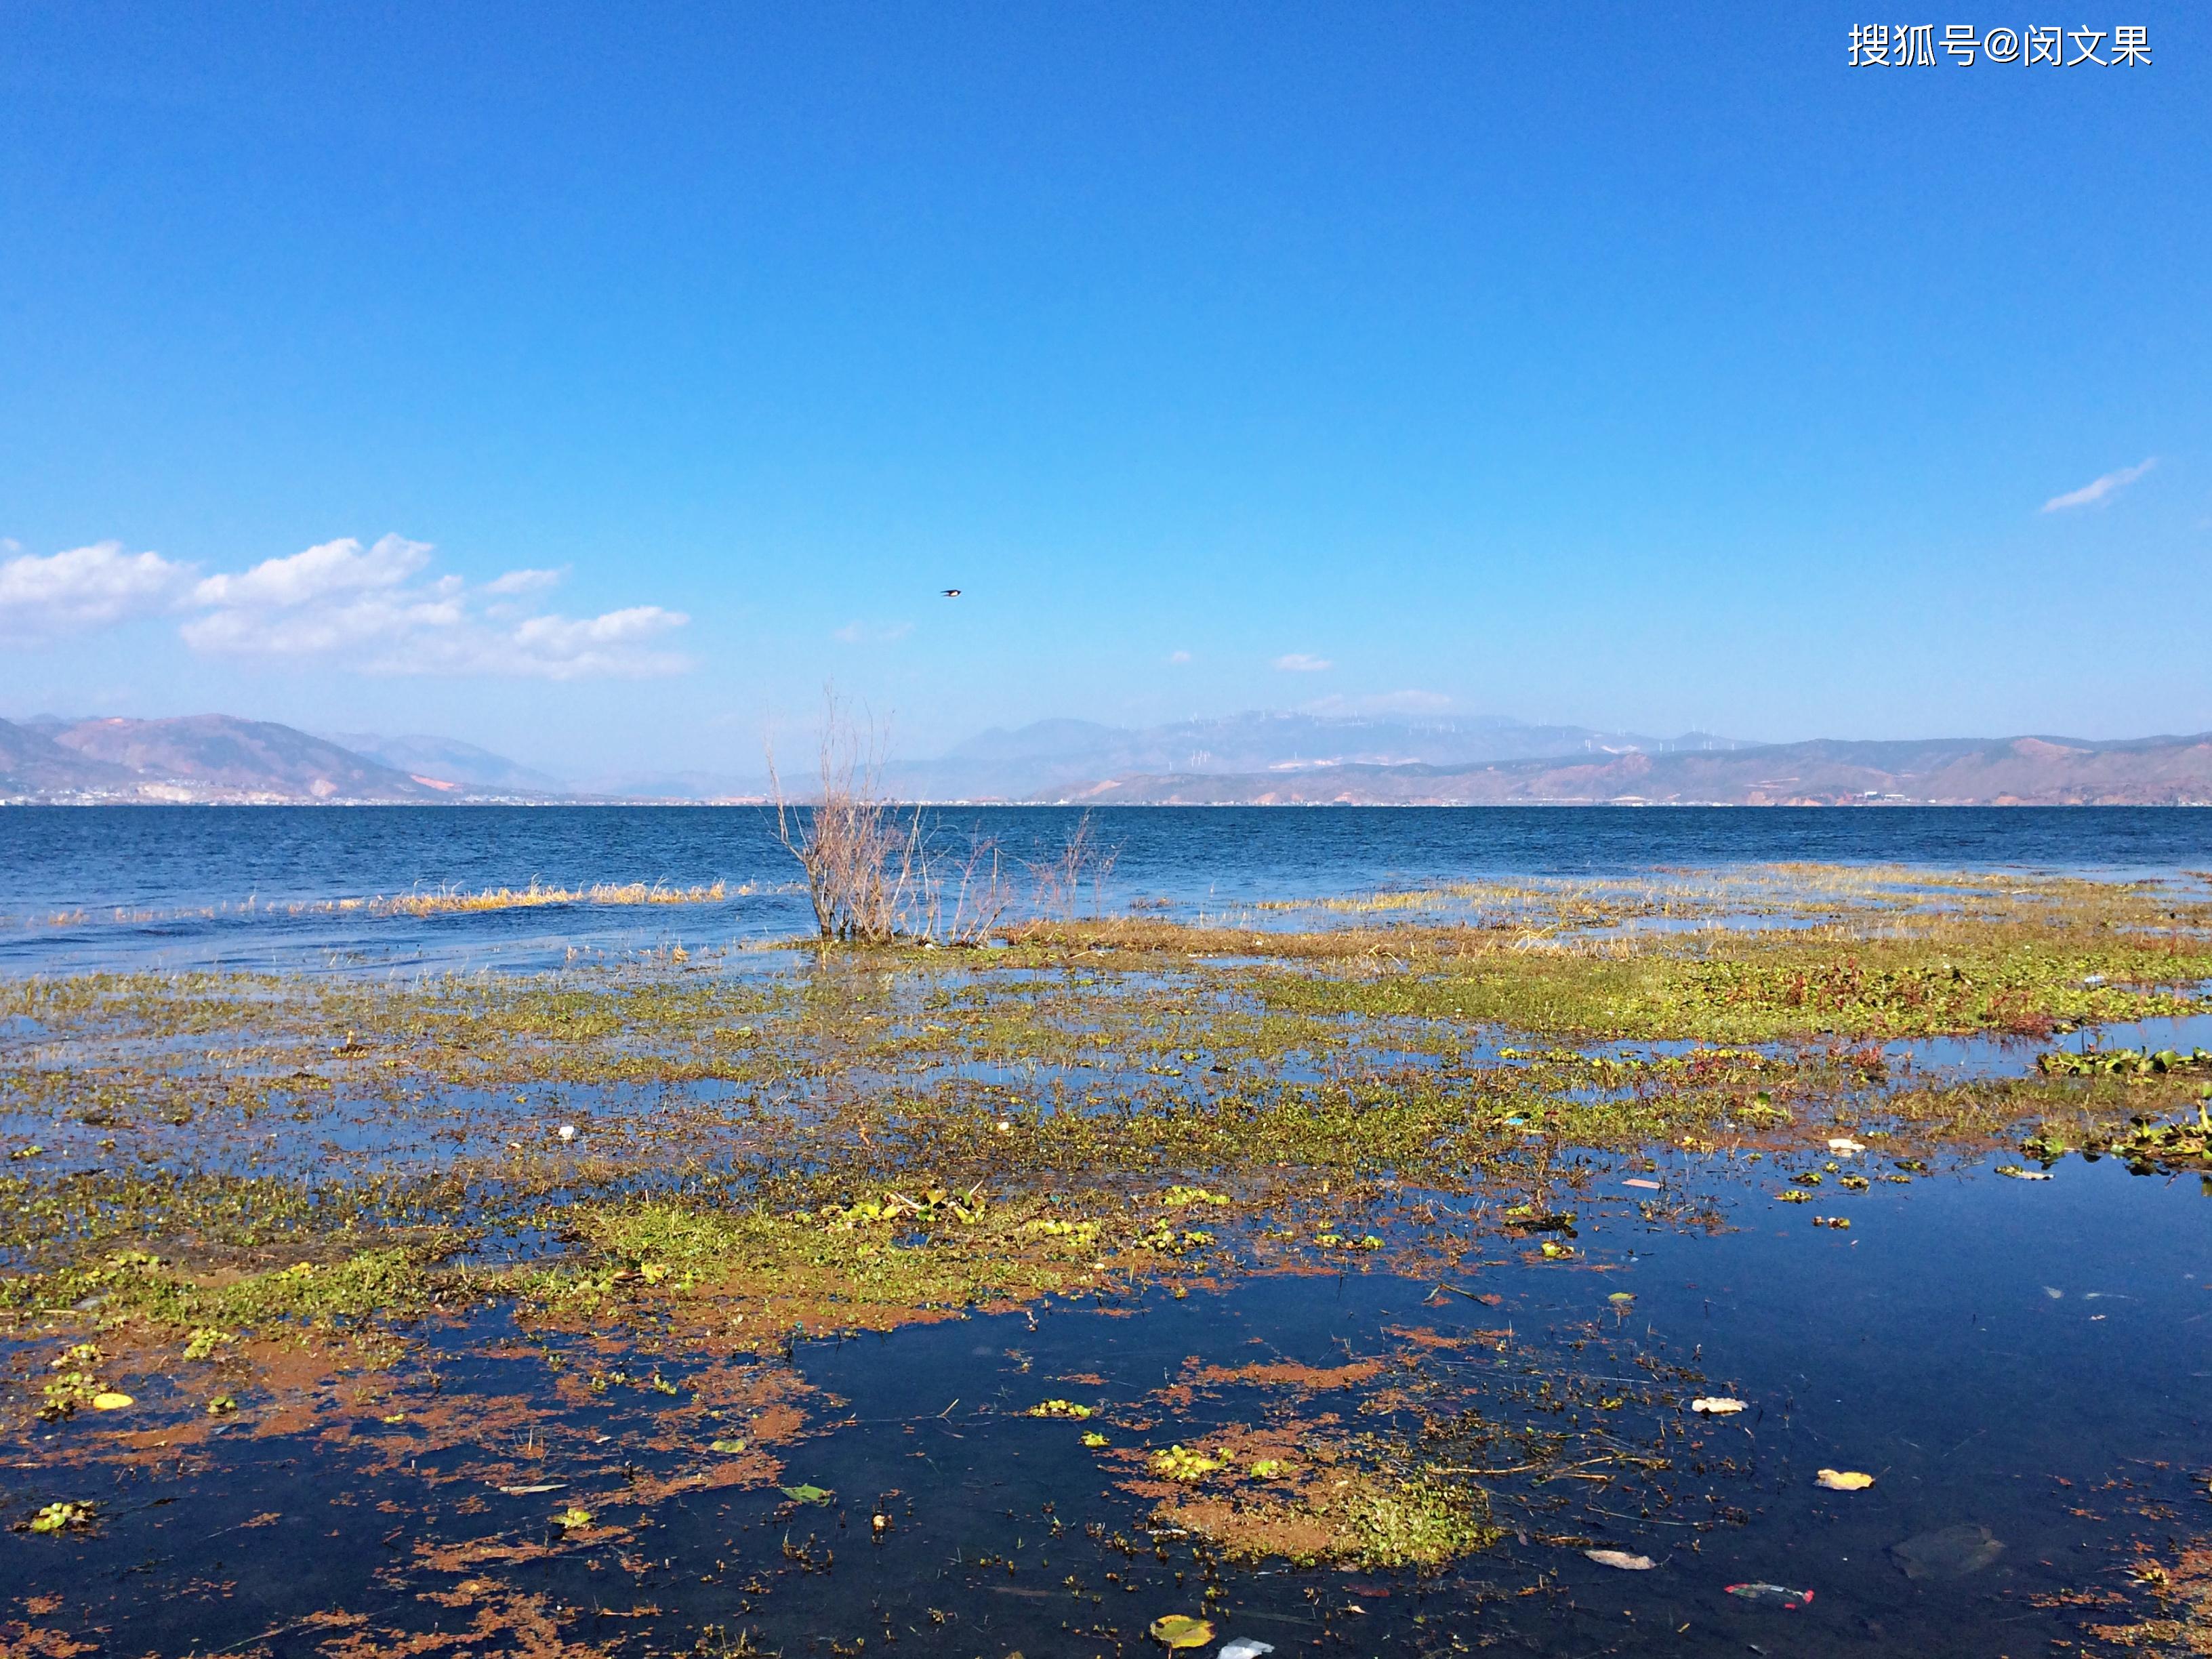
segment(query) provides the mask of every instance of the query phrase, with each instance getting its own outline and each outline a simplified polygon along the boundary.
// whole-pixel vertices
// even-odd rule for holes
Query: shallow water
[[[714,1624],[793,1654],[835,1641],[941,1655],[1135,1652],[1152,1619],[1200,1610],[1201,1566],[1183,1540],[1154,1541],[1113,1452],[1085,1449],[1079,1431],[1101,1424],[1115,1448],[1199,1443],[1268,1412],[1334,1413],[1376,1429],[1449,1407],[1512,1424],[1551,1421],[1554,1398],[1634,1395],[1601,1422],[1619,1443],[1662,1448],[1674,1467],[1618,1486],[1492,1484],[1506,1540],[1439,1574],[1218,1566],[1217,1628],[1291,1650],[1443,1652],[1480,1637],[1540,1655],[1637,1651],[2018,1654],[2075,1634],[2081,1613],[2036,1598],[2117,1584],[2130,1540],[2202,1526],[2212,1321],[2212,1234],[2199,1185],[2071,1164],[2051,1183],[2008,1182],[1976,1166],[1847,1199],[1852,1231],[1817,1230],[1739,1163],[1670,1155],[1656,1173],[1674,1195],[1716,1199],[1731,1224],[1715,1235],[1640,1221],[1622,1167],[1601,1167],[1582,1201],[1581,1261],[1534,1265],[1504,1249],[1460,1271],[1459,1288],[1502,1298],[1490,1307],[1385,1271],[1237,1277],[1187,1297],[1074,1301],[794,1347],[791,1368],[809,1387],[806,1429],[779,1448],[781,1484],[829,1489],[826,1504],[793,1504],[771,1486],[625,1498],[625,1484],[698,1467],[713,1425],[635,1385],[572,1405],[501,1313],[428,1325],[391,1398],[363,1403],[333,1388],[287,1423],[240,1420],[203,1445],[167,1454],[99,1418],[55,1425],[0,1477],[0,1503],[11,1516],[60,1494],[98,1498],[109,1516],[94,1536],[0,1538],[0,1605],[55,1605],[34,1626],[100,1632],[110,1651],[326,1653],[356,1614],[383,1635],[560,1616],[568,1648],[508,1635],[513,1651],[661,1647]],[[1407,1331],[1451,1340],[1507,1330],[1510,1339],[1423,1352],[1437,1392],[1395,1408],[1382,1391],[1311,1395],[1224,1382],[1184,1392],[1199,1367],[1289,1360],[1322,1368],[1405,1352]],[[1995,1561],[1956,1580],[1908,1578],[1891,1547],[1956,1525],[1986,1526],[2004,1547]],[[1814,1591],[1809,1608],[1784,1613],[1727,1595],[1746,1580]],[[1589,1562],[1566,1535],[1654,1558],[1650,1573],[1621,1573]],[[546,1516],[588,1494],[604,1535],[566,1539]],[[1698,1419],[1681,1410],[1690,1392],[1734,1393],[1752,1407],[1735,1419]],[[1047,1395],[1096,1405],[1092,1426],[1018,1414]],[[1822,1466],[1873,1474],[1870,1491],[1824,1492],[1811,1480]],[[674,1352],[655,1364],[689,1395],[712,1371]],[[589,1338],[550,1342],[586,1367]]]
[[[1493,1214],[1528,1191],[1430,1194],[1382,1180],[1334,1212],[1207,1213],[1219,1240],[1146,1282],[860,1336],[803,1335],[766,1358],[637,1300],[564,1328],[500,1304],[405,1322],[398,1360],[240,1381],[235,1417],[206,1417],[217,1370],[112,1360],[137,1404],[33,1427],[0,1471],[0,1522],[62,1498],[96,1502],[97,1524],[59,1537],[0,1532],[0,1652],[255,1653],[356,1659],[383,1653],[1137,1654],[1153,1619],[1206,1613],[1218,1631],[1294,1652],[1730,1653],[2023,1655],[2124,1615],[2135,1552],[2211,1531],[2212,1186],[2069,1158],[2044,1182],[1998,1177],[1999,1156],[1927,1154],[1935,1170],[1899,1182],[1877,1141],[1802,1204],[1776,1196],[1822,1159],[1817,1132],[1788,1153],[1592,1158],[1562,1148],[1542,1206],[1573,1212],[1572,1256],[1548,1260]],[[426,884],[780,882],[781,854],[744,812],[82,812],[0,814],[0,972],[202,963],[376,973],[530,969],[686,942],[749,945],[799,926],[798,900],[772,890],[708,905],[392,916],[223,906],[244,890],[310,902]],[[492,1223],[457,1262],[484,1269],[575,1252],[534,1217],[576,1184],[604,1195],[718,1169],[749,1112],[806,1114],[817,1090],[995,1088],[1024,1099],[1198,1096],[1214,1087],[1200,1007],[1169,1001],[1175,1043],[1099,1069],[952,1043],[871,1069],[872,1025],[817,1075],[798,1034],[789,1078],[739,1067],[672,1085],[377,1085],[373,1046],[337,1090],[208,1099],[188,1125],[143,1109],[46,1124],[18,1103],[0,1121],[42,1181],[108,1165],[289,1176],[313,1187],[480,1164],[465,1218]],[[1488,876],[1586,876],[1811,857],[2173,874],[2205,862],[2197,814],[1542,812],[1102,814],[1124,849],[1116,889],[1272,927],[1254,901]],[[1500,1540],[1434,1573],[1230,1563],[1154,1510],[1188,1496],[1148,1467],[1161,1449],[1266,1445],[1310,1460],[1364,1434],[1389,1447],[1455,1446],[1491,1494]],[[1275,1085],[1481,1065],[1553,1041],[1468,1030],[1446,1053],[1376,1019],[1342,1053],[1321,1044],[1266,1061]],[[2021,1076],[2052,1042],[1973,1036],[1887,1044],[1894,1081]],[[915,981],[854,974],[807,985],[848,1014],[926,1018]],[[2069,1035],[2109,1048],[2212,1048],[2212,1015]],[[16,1020],[2,1032],[21,1068],[87,1065],[67,1033]],[[0,1344],[21,1387],[50,1373],[63,1331],[29,1323]],[[1907,1576],[1898,1546],[1984,1534],[1959,1576]],[[994,832],[1048,843],[1069,814],[1000,814]],[[179,1076],[203,1048],[260,1041],[247,1030],[172,1039]],[[1053,1004],[1053,975],[1006,975],[993,994]],[[1729,1594],[1747,1582],[1813,1592],[1791,1611]],[[1694,1043],[1577,1044],[1588,1055],[1679,1056]],[[1553,1065],[1559,1099],[1594,1098],[1614,1085]],[[1316,1247],[1320,1225],[1383,1241],[1371,1255]],[[1873,1475],[1863,1492],[1817,1487],[1823,1467]],[[1083,1422],[1023,1414],[1047,1398],[1091,1407]],[[1651,1557],[1645,1573],[1591,1562],[1593,1547]],[[1732,1418],[1688,1413],[1704,1393],[1749,1402]],[[1578,1449],[1530,1460],[1516,1449],[1553,1433]],[[1879,1094],[1842,1067],[1825,1086]]]
[[[1893,1062],[1907,1062],[1917,1074],[1928,1079],[1980,1079],[2017,1076],[2032,1068],[2039,1054],[2057,1049],[2076,1052],[2131,1049],[2150,1054],[2170,1049],[2185,1055],[2199,1048],[2212,1048],[2212,1013],[2106,1024],[2083,1030],[2043,1038],[1997,1036],[1971,1036],[1921,1038],[1884,1045]]]

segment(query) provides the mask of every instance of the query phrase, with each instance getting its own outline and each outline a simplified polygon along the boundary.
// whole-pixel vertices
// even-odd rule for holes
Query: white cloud
[[[1167,660],[1170,665],[1181,665],[1188,664],[1193,660],[1192,654],[1188,650],[1176,650],[1170,654]]]
[[[686,657],[665,648],[663,636],[689,623],[686,615],[654,605],[635,605],[580,619],[540,611],[532,596],[559,582],[562,571],[519,568],[475,587],[457,574],[430,575],[431,545],[389,534],[367,547],[348,537],[263,562],[244,571],[197,577],[194,568],[149,553],[127,555],[113,541],[40,558],[20,556],[0,563],[0,638],[49,639],[161,610],[190,611],[179,631],[189,647],[205,654],[316,661],[374,674],[519,677],[559,680],[677,674],[690,666]]]
[[[561,679],[606,677],[640,677],[680,672],[690,665],[680,654],[646,648],[646,642],[687,624],[689,617],[653,605],[624,608],[582,620],[546,614],[525,620],[480,656],[479,672],[501,672]]]
[[[2107,502],[2114,494],[2147,475],[2156,465],[2157,457],[2150,457],[2138,465],[2105,474],[2087,485],[2048,500],[2039,510],[2045,514]]]
[[[215,574],[200,582],[193,592],[195,602],[207,606],[290,607],[311,604],[342,593],[398,588],[428,563],[432,548],[389,533],[365,550],[356,538],[342,538],[308,548],[298,554],[269,559],[240,574]]]
[[[35,644],[157,611],[173,603],[191,580],[191,566],[167,560],[151,551],[126,555],[118,542],[107,541],[41,557],[22,555],[0,562],[0,640]]]
[[[1277,671],[1298,672],[1318,672],[1332,669],[1334,665],[1333,660],[1304,653],[1293,653],[1279,657],[1273,660],[1273,665]]]
[[[386,592],[270,606],[233,606],[214,611],[184,623],[181,636],[196,650],[217,655],[326,656],[377,650],[435,631],[459,628],[467,619],[462,594],[449,590],[418,593]]]

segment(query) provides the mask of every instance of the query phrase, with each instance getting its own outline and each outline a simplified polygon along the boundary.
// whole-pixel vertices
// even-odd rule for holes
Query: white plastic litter
[[[578,1133],[573,1125],[564,1124],[559,1127],[557,1133],[558,1138],[564,1142],[573,1141]]]
[[[1217,1659],[1256,1659],[1274,1650],[1273,1645],[1249,1638],[1239,1638],[1224,1644],[1218,1650]]]

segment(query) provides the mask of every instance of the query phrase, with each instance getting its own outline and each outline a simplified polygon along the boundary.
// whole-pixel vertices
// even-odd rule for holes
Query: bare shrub
[[[1119,857],[1120,847],[1108,847],[1099,840],[1090,812],[1086,810],[1057,852],[1042,859],[1025,861],[1033,880],[1036,908],[1040,915],[1058,915],[1071,921],[1076,919],[1085,884],[1091,888],[1092,915],[1102,914],[1105,885]]]
[[[786,794],[770,744],[767,758],[779,840],[802,866],[819,936],[825,940],[879,945],[903,937],[964,945],[981,945],[996,930],[1016,896],[996,841],[972,834],[964,854],[953,854],[940,844],[938,830],[918,807],[903,807],[886,796],[882,781],[884,735],[872,720],[854,720],[832,691],[825,691],[824,718],[817,744],[818,793],[809,802],[794,802]]]
[[[788,799],[770,745],[768,763],[779,840],[801,865],[820,938],[852,942],[885,942],[897,935],[902,913],[915,894],[921,875],[921,825],[918,814],[902,815],[882,792],[883,738],[872,720],[854,722],[832,692],[825,692],[825,714],[817,744],[818,793],[804,807]]]
[[[958,859],[951,915],[943,919],[942,941],[953,945],[980,945],[994,933],[1016,900],[1015,890],[1005,869],[1001,850],[996,840],[971,833],[969,847]],[[933,895],[941,896],[946,884],[942,872],[951,862],[933,857],[929,872]],[[939,905],[933,904],[931,937],[938,937]]]

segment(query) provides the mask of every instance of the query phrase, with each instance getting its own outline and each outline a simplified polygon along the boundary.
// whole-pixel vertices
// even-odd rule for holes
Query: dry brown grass
[[[523,889],[499,888],[468,892],[449,890],[416,892],[363,901],[337,901],[338,908],[362,908],[374,915],[421,916],[452,913],[468,913],[582,903],[619,905],[679,904],[720,902],[728,896],[729,888],[720,879],[711,884],[678,888],[657,883],[600,884],[578,889],[544,886],[534,880]]]
[[[1003,928],[1000,933],[1010,945],[1048,951],[1112,951],[1188,957],[1243,957],[1325,961],[1370,958],[1397,961],[1444,960],[1522,948],[1522,931],[1464,926],[1366,927],[1350,927],[1313,932],[1260,930],[1135,916],[1077,919],[1040,917]]]

